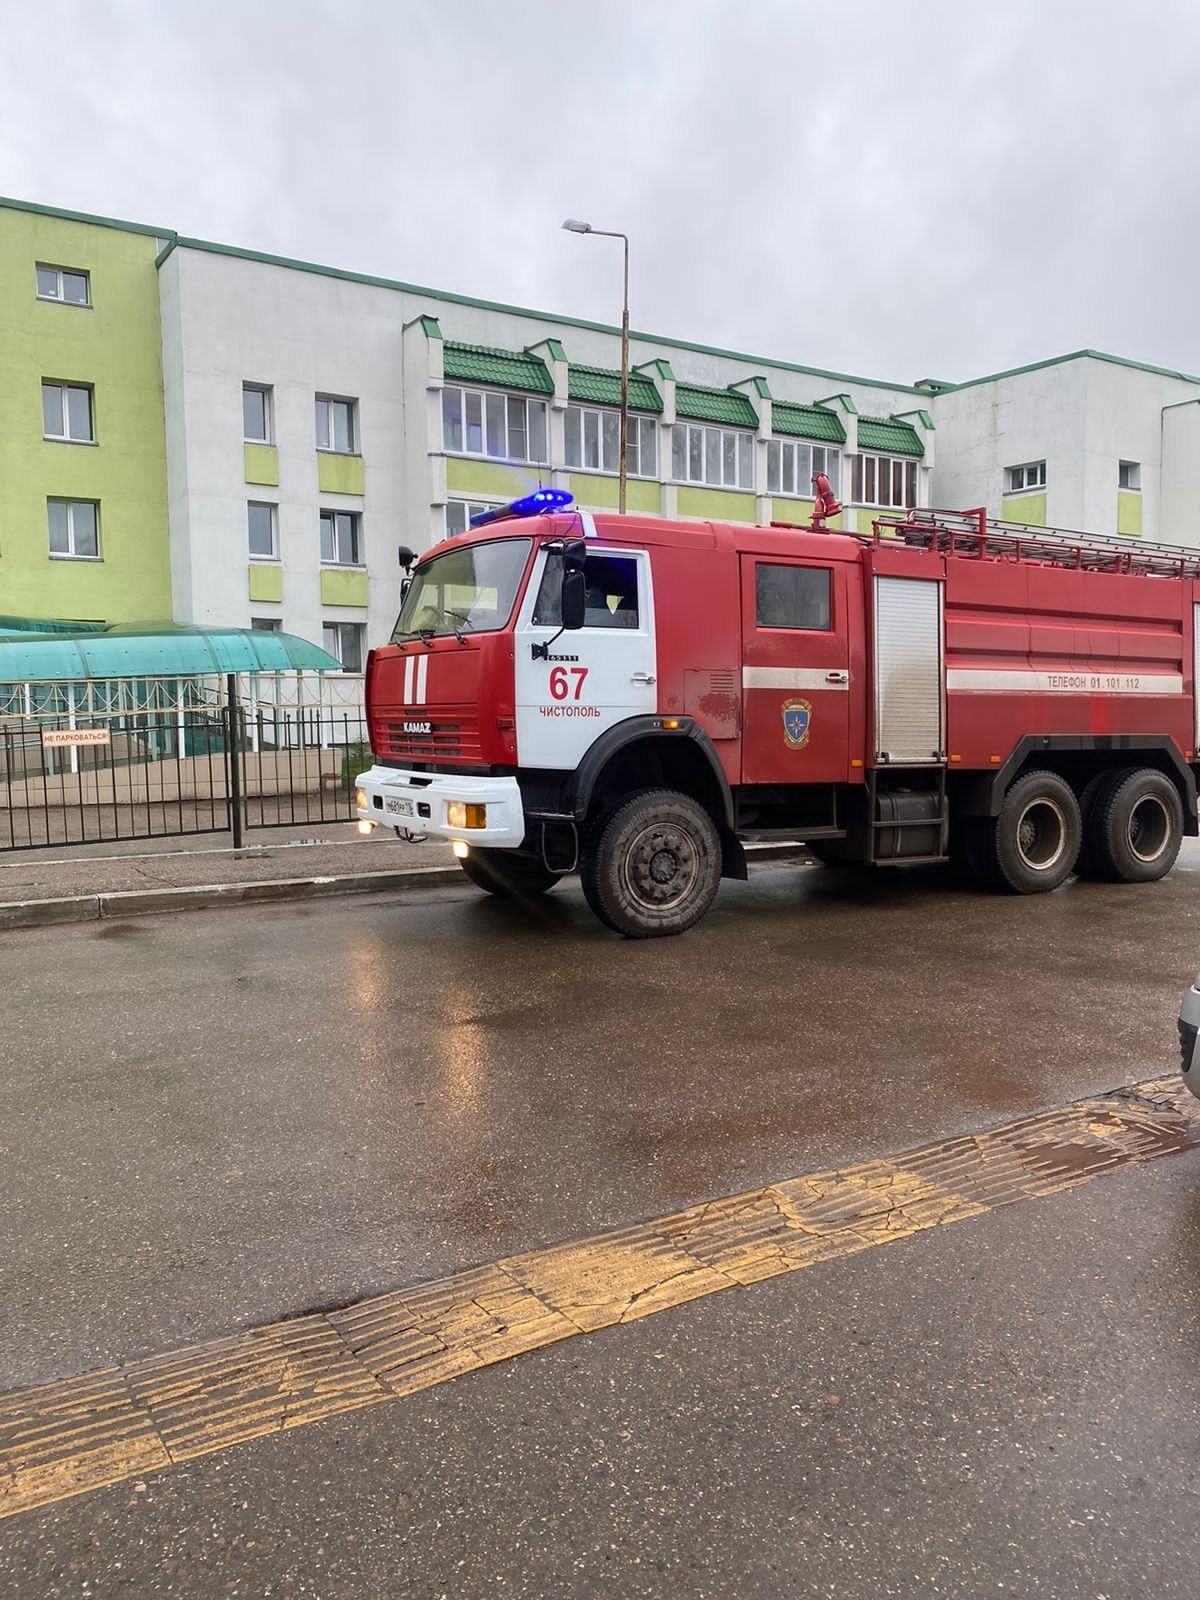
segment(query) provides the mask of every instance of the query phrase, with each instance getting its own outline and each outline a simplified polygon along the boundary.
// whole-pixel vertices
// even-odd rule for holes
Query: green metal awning
[[[916,429],[909,423],[897,420],[860,416],[858,424],[858,443],[860,449],[901,455],[924,456],[924,446]]]
[[[749,398],[742,392],[731,389],[718,389],[692,385],[678,384],[676,390],[676,411],[680,418],[753,429],[757,428],[758,421],[757,414]]]
[[[443,369],[445,379],[477,383],[544,394],[553,394],[553,380],[543,360],[536,355],[445,340],[443,348]]]
[[[776,401],[772,404],[772,429],[774,433],[836,443],[845,443],[845,431],[837,414],[831,410],[816,406],[805,406]]]
[[[607,406],[620,406],[620,371],[572,364],[568,371],[568,396],[570,400]],[[657,413],[663,410],[662,399],[652,379],[642,373],[630,372],[628,385],[629,405],[631,409]]]
[[[0,630],[0,683],[73,681],[135,677],[185,677],[247,672],[304,671],[342,671],[340,662],[323,649],[294,635],[254,630],[189,628],[170,626],[116,627],[105,632],[45,633]]]

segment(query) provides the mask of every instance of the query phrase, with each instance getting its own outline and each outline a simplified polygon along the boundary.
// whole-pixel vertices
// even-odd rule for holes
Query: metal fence
[[[273,673],[215,677],[108,679],[77,683],[0,684],[0,851],[229,831],[239,846],[247,829],[351,820],[353,813],[353,779],[370,761],[360,675]]]

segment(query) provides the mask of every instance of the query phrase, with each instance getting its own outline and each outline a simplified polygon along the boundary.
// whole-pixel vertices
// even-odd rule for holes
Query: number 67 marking
[[[576,701],[580,700],[583,686],[588,674],[588,667],[572,667],[568,669],[557,665],[551,670],[549,678],[549,688],[552,698],[557,701],[562,701],[570,697]],[[568,671],[575,681],[573,697],[571,693],[571,684],[568,678]]]

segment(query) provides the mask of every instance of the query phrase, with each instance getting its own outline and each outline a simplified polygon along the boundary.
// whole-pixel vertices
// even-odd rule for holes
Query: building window
[[[259,617],[251,617],[250,626],[252,631],[279,633],[282,628],[281,618]]]
[[[87,272],[76,269],[70,269],[38,263],[36,269],[36,290],[38,298],[57,301],[68,304],[86,306],[90,304],[90,280]]]
[[[759,563],[756,567],[756,625],[761,628],[782,628],[829,631],[831,626],[830,605],[831,574],[829,569]]]
[[[276,535],[276,507],[273,503],[248,502],[248,549],[251,559],[277,560]]]
[[[99,559],[98,525],[99,521],[99,506],[97,502],[48,499],[49,548],[52,558]]]
[[[619,470],[619,412],[568,406],[565,415],[565,441],[567,466],[582,469],[616,474]],[[651,417],[629,415],[625,471],[630,476],[655,477],[657,473],[657,422]]]
[[[324,622],[323,627],[323,644],[326,651],[338,659],[344,671],[357,673],[363,671],[363,642],[364,628],[362,624],[346,622]]]
[[[323,564],[348,565],[356,566],[361,564],[361,518],[358,512],[334,511],[320,511],[320,557]]]
[[[1129,461],[1119,461],[1118,484],[1120,489],[1140,491],[1141,487],[1141,463]]]
[[[472,516],[494,508],[493,503],[448,500],[445,507],[445,532],[447,537],[453,537],[464,533],[468,530]]]
[[[544,463],[548,460],[546,406],[544,401],[496,392],[447,387],[442,391],[443,447],[446,451],[503,460]]]
[[[1005,468],[1005,493],[1019,493],[1046,488],[1046,461],[1042,461]]]
[[[771,438],[767,446],[767,485],[769,493],[804,498],[813,498],[811,479],[821,472],[828,477],[834,494],[838,494],[840,457],[838,450],[791,439]]]
[[[272,389],[268,386],[243,384],[243,421],[245,442],[268,444],[272,442]]]
[[[913,459],[860,454],[853,457],[852,499],[856,504],[891,509],[906,509],[917,505],[916,463]]]
[[[672,477],[677,481],[728,488],[753,489],[753,435],[747,432],[714,428],[680,422],[674,425],[672,435]]]
[[[94,443],[92,390],[89,386],[60,383],[43,380],[42,387],[44,437],[52,440],[85,443]]]
[[[316,438],[318,450],[352,454],[356,452],[356,404],[355,400],[318,395],[316,399]]]

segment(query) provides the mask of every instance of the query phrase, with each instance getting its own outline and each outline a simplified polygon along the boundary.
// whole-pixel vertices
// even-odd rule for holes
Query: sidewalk
[[[234,852],[229,835],[219,834],[7,852],[0,856],[0,928],[37,925],[53,921],[93,920],[99,916],[232,902],[247,899],[300,898],[313,894],[457,882],[461,875],[448,846],[438,841],[412,845],[392,838],[358,836],[354,823],[316,824],[258,832],[244,849]]]
[[[353,823],[309,824],[284,829],[255,833],[252,843],[235,852],[228,835],[217,834],[0,853],[0,930],[164,911],[398,889],[454,886],[465,881],[447,843],[411,844],[377,834],[364,840]],[[751,845],[746,852],[752,861],[805,856],[802,845]]]

